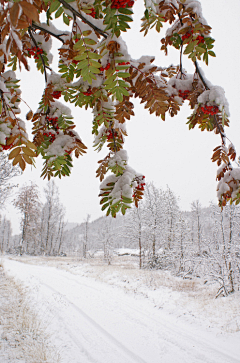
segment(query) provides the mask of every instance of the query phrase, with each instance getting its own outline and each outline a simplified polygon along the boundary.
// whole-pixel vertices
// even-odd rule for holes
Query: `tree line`
[[[106,263],[110,264],[119,249],[132,249],[125,252],[134,255],[138,262],[140,268],[169,270],[172,274],[186,278],[191,278],[195,277],[204,278],[205,283],[218,282],[219,286],[218,294],[227,295],[239,289],[240,285],[240,210],[238,206],[232,205],[227,206],[222,210],[216,205],[211,202],[208,208],[203,208],[198,200],[191,203],[191,211],[182,211],[179,206],[179,200],[169,186],[165,190],[157,188],[153,183],[147,183],[145,187],[145,197],[139,207],[131,210],[124,216],[118,216],[114,219],[105,217],[92,221],[88,214],[83,222],[72,226],[65,221],[65,210],[59,199],[59,193],[54,181],[50,181],[44,190],[45,202],[41,203],[38,188],[34,183],[23,186],[16,194],[13,204],[21,213],[21,231],[20,235],[12,237],[11,230],[11,223],[3,215],[0,220],[0,251],[9,253],[52,256],[63,255],[77,256],[81,258],[93,258],[100,255]]]

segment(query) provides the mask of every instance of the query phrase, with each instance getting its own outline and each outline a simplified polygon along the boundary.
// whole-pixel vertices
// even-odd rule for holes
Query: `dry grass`
[[[10,278],[5,275],[1,262],[0,265],[0,325],[1,329],[0,344],[0,360],[2,363],[1,354],[3,355],[4,362],[9,363],[21,362],[28,363],[57,363],[61,361],[59,355],[50,344],[50,338],[46,333],[46,326],[43,325],[37,314],[29,304],[27,300],[27,295],[25,290],[11,278]]]

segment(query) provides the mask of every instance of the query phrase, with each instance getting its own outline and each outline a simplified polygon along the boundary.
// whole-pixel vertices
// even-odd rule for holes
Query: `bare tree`
[[[60,202],[59,197],[59,191],[54,181],[49,181],[47,186],[44,190],[46,202],[43,206],[41,217],[41,249],[44,254],[57,254],[60,250],[62,242],[62,231],[64,223],[64,219],[65,211],[63,206]]]
[[[10,184],[10,180],[16,176],[17,176],[21,174],[20,168],[17,166],[12,166],[12,164],[8,159],[8,155],[4,153],[0,153],[0,208],[2,208],[6,200],[9,196],[11,192],[14,187],[17,187],[17,185]]]
[[[126,235],[128,239],[129,243],[139,247],[139,267],[141,270],[143,263],[143,251],[145,239],[144,230],[144,224],[143,205],[139,204],[138,208],[132,209],[128,215],[128,217],[126,229]]]
[[[89,242],[89,222],[91,217],[88,213],[87,216],[84,222],[84,233],[82,241],[83,241],[83,258],[86,258],[86,255]]]
[[[10,248],[10,243],[12,232],[11,226],[11,222],[8,220],[7,220],[6,216],[2,217],[0,214],[0,253],[3,253],[9,250]]]
[[[41,204],[39,199],[39,195],[38,186],[32,182],[30,185],[26,185],[21,188],[16,195],[16,197],[13,202],[13,205],[22,213],[21,226],[21,236],[19,248],[19,253],[22,254],[23,252],[30,253],[34,252],[38,248],[39,228],[39,216],[41,208]]]
[[[193,230],[193,234],[195,237],[195,241],[197,241],[198,254],[200,255],[201,253],[201,246],[202,234],[201,215],[201,205],[198,199],[195,201],[191,203],[191,207],[193,226],[192,224]]]

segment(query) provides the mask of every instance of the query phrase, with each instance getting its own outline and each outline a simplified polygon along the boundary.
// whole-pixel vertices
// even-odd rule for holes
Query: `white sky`
[[[167,117],[165,122],[147,112],[141,104],[136,100],[135,116],[127,123],[128,135],[125,145],[129,158],[129,165],[146,176],[146,181],[153,181],[156,186],[164,189],[168,185],[180,199],[180,208],[190,210],[190,205],[193,200],[199,199],[203,206],[207,206],[211,200],[217,203],[216,194],[216,164],[211,162],[212,150],[221,143],[220,137],[212,133],[202,132],[198,129],[188,131],[187,118],[191,113],[186,101],[180,113],[174,118]],[[221,86],[225,89],[227,99],[230,105],[230,128],[225,131],[239,153],[240,147],[240,125],[238,117],[240,82],[240,77],[237,65],[240,57],[240,46],[239,41],[240,25],[239,21],[240,5],[239,0],[202,0],[203,14],[212,28],[212,37],[216,39],[214,51],[217,55],[216,59],[211,57],[208,68],[200,63],[208,80],[213,84]],[[91,131],[92,119],[91,110],[86,111],[79,108],[73,109],[77,130],[88,149],[88,153],[84,156],[74,160],[74,166],[71,176],[61,179],[54,179],[59,188],[61,201],[66,209],[66,219],[70,222],[81,223],[89,213],[92,220],[104,215],[100,208],[98,195],[99,191],[99,181],[95,177],[95,171],[97,167],[97,161],[106,156],[107,150],[97,153],[92,148],[93,137]],[[165,32],[158,33],[152,29],[144,39],[143,33],[139,33],[140,25],[140,19],[144,11],[141,0],[137,0],[134,9],[136,15],[134,25],[124,37],[132,58],[138,58],[142,55],[152,55],[156,57],[155,64],[161,66],[179,63],[179,53],[172,48],[167,58],[160,49],[160,41]],[[21,80],[22,98],[36,111],[44,86],[44,77],[38,72],[33,71],[29,73],[22,71]],[[47,182],[40,179],[42,162],[39,157],[36,169],[27,166],[23,176],[11,180],[21,186],[32,181],[39,185],[43,200],[43,188]],[[11,220],[14,233],[19,233],[20,215],[9,203],[2,212]],[[194,69],[190,61],[184,56],[183,64],[189,73],[193,73]],[[26,106],[22,104],[23,116],[29,111]]]

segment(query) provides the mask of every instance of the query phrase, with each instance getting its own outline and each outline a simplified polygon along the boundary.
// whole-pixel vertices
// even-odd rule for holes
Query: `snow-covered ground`
[[[200,280],[184,280],[173,277],[168,273],[160,271],[137,270],[137,258],[125,256],[115,258],[110,266],[104,265],[101,259],[91,259],[86,262],[68,258],[21,258],[20,261],[4,258],[3,262],[6,273],[22,282],[28,289],[29,301],[47,325],[48,333],[61,357],[62,363],[200,363],[240,363],[240,294],[236,293],[226,298],[213,299],[217,288],[204,285]]]

